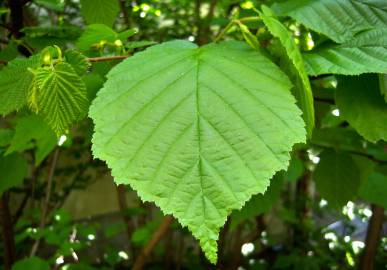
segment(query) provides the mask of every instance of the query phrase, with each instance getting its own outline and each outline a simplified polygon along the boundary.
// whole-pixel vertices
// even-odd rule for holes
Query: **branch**
[[[367,230],[367,234],[365,243],[365,247],[361,262],[361,270],[370,270],[374,269],[374,261],[377,249],[380,239],[380,234],[383,222],[384,216],[384,210],[382,207],[372,204],[372,216],[369,222]]]
[[[54,152],[51,165],[49,171],[49,173],[47,181],[46,194],[42,211],[41,216],[39,228],[41,231],[45,226],[46,222],[46,218],[48,211],[49,204],[51,195],[52,186],[53,178],[58,159],[59,153],[59,148],[56,148],[55,152]],[[32,247],[30,254],[31,257],[35,255],[39,247],[40,242],[40,238],[38,238]]]
[[[109,61],[122,60],[127,58],[130,56],[110,56],[106,57],[96,57],[88,58],[86,59],[90,62],[104,62]]]
[[[166,233],[169,228],[169,227],[173,220],[173,216],[166,216],[158,228],[154,233],[152,237],[145,247],[142,249],[133,266],[132,270],[139,270],[143,269],[144,266],[147,258],[151,253],[164,234]]]

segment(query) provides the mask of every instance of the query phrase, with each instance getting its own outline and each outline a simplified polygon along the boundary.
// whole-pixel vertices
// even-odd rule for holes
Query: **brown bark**
[[[21,28],[22,30],[24,26],[24,21],[23,6],[25,5],[26,1],[22,0],[8,0],[8,6],[10,10],[11,25],[10,26],[12,34],[16,39],[19,39],[25,35],[21,32]],[[26,56],[30,56],[31,54],[28,49],[23,46],[19,45],[18,48],[19,52]]]
[[[369,222],[368,226],[366,239],[365,243],[365,247],[361,262],[361,270],[374,270],[374,261],[377,249],[379,244],[380,238],[380,234],[383,222],[384,216],[384,209],[381,207],[376,205],[372,205],[372,216]]]
[[[10,270],[14,261],[16,256],[15,253],[15,246],[13,229],[12,220],[9,207],[9,193],[5,192],[1,197],[0,204],[0,214],[2,229],[3,242],[4,252],[4,262],[3,260],[5,270]]]
[[[141,251],[134,264],[132,270],[142,270],[146,262],[146,260],[165,233],[168,231],[169,227],[173,220],[173,216],[166,216],[156,231],[155,231],[150,240],[144,247]]]

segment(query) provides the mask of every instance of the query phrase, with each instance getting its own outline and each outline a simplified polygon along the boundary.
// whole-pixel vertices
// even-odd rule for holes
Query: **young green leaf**
[[[350,200],[354,199],[356,196],[361,183],[361,178],[359,173],[359,169],[356,164],[348,154],[336,152],[331,150],[325,150],[320,156],[320,161],[317,165],[312,178],[315,180],[317,190],[322,197],[328,201],[328,204],[334,208],[339,208],[346,204]]]
[[[22,108],[26,104],[28,92],[31,87],[33,80],[34,76],[27,68],[34,68],[40,66],[40,57],[38,54],[27,59],[16,59],[9,62],[7,66],[0,71],[0,115],[5,115],[13,111]]]
[[[87,114],[88,103],[86,86],[82,80],[76,73],[70,64],[65,62],[62,62],[54,66],[44,67],[36,69],[35,76],[33,102],[34,108],[37,113],[41,115],[56,134],[58,136],[62,135],[69,127],[73,123],[83,118]]]
[[[292,92],[296,98],[299,106],[303,112],[303,116],[309,136],[311,136],[314,126],[314,113],[313,96],[308,76],[305,70],[304,63],[300,52],[291,34],[281,22],[279,21],[268,7],[262,5],[262,12],[260,12],[260,16],[272,35],[277,38],[278,38],[285,52],[286,53],[281,53],[282,65],[285,72],[291,78],[294,85]]]
[[[291,0],[280,3],[274,4],[272,9],[279,15],[286,15],[292,17],[314,31],[321,33],[327,36],[335,42],[342,43],[352,39],[354,35],[360,32],[371,29],[376,27],[381,28],[387,27],[387,1],[381,0]]]
[[[80,76],[84,75],[86,72],[90,67],[91,66],[86,56],[75,50],[67,50],[64,55],[66,59],[66,60],[73,68],[76,73]]]
[[[20,185],[23,181],[27,174],[28,170],[28,166],[27,161],[20,155],[15,153],[7,156],[2,156],[0,153],[0,195],[7,190],[12,187]]]
[[[338,77],[338,83],[336,95],[336,103],[340,111],[340,115],[351,124],[350,125],[361,135],[366,139],[372,142],[376,142],[380,140],[387,141],[387,104],[384,100],[380,92],[378,77],[376,74],[363,74],[365,75],[351,77],[343,76]]]
[[[350,40],[342,44],[333,44],[322,47],[303,54],[308,74],[315,76],[323,74],[331,74],[358,75],[364,73],[382,73],[387,72],[387,28],[385,29],[374,29],[360,33]]]
[[[119,10],[119,5],[118,1],[113,0],[80,0],[81,6],[81,11],[87,23],[88,24],[92,24],[99,23],[104,24],[110,27],[112,26],[118,14]]]
[[[290,91],[291,85],[288,79],[277,67],[261,54],[243,43],[233,41],[207,45],[200,48],[187,41],[171,41],[152,47],[125,60],[110,71],[107,81],[93,102],[89,113],[95,124],[92,147],[94,156],[107,162],[117,183],[130,184],[144,201],[154,201],[165,214],[173,214],[183,226],[187,226],[200,243],[208,259],[212,262],[216,262],[217,242],[219,230],[232,210],[239,209],[255,194],[264,192],[275,172],[286,168],[290,158],[289,152],[294,144],[305,141],[305,131],[300,112]]]

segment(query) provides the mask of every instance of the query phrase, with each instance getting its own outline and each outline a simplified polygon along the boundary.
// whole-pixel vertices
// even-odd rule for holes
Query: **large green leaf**
[[[164,213],[174,215],[183,226],[187,226],[200,242],[202,248],[211,262],[216,262],[218,231],[232,210],[241,208],[252,195],[264,192],[275,172],[286,168],[290,157],[289,152],[294,144],[305,140],[304,124],[294,98],[290,92],[291,84],[285,75],[272,63],[258,52],[251,49],[243,43],[234,41],[207,45],[200,48],[187,41],[172,41],[152,47],[129,58],[112,69],[104,86],[98,93],[90,109],[90,115],[96,125],[93,140],[93,152],[95,156],[107,162],[117,183],[130,184],[144,201],[154,201]]]
[[[336,152],[331,150],[325,150],[320,156],[320,161],[316,167],[313,177],[316,183],[317,190],[322,197],[328,201],[329,205],[335,208],[338,208],[346,204],[349,200],[354,199],[361,184],[361,179],[359,169],[353,159],[348,154]]]
[[[42,115],[45,120],[48,124],[58,136],[64,133],[69,127],[73,123],[81,119],[86,115],[88,106],[87,91],[84,83],[69,63],[63,62],[53,66],[38,68],[36,71],[34,86],[30,99],[30,106],[35,109],[38,114]]]
[[[15,131],[13,136],[9,143],[10,144],[6,152],[6,156],[7,155],[14,152],[21,152],[30,149],[34,149],[34,157],[35,165],[39,165],[48,155],[54,148],[57,144],[57,140],[55,135],[48,125],[42,120],[42,118],[36,115],[27,115],[29,116],[20,117],[16,120]]]
[[[294,40],[292,35],[280,21],[279,21],[268,7],[262,5],[262,12],[260,16],[272,35],[280,40],[280,42],[286,52],[281,55],[283,62],[283,69],[292,80],[294,87],[292,88],[292,92],[295,96],[299,105],[303,112],[303,118],[306,124],[308,134],[311,135],[314,127],[314,113],[313,96],[308,76],[305,70],[304,63],[300,52]]]
[[[40,56],[36,55],[27,59],[16,59],[8,63],[6,67],[0,71],[0,114],[5,115],[13,111],[22,108],[26,104],[27,100],[27,93],[31,86],[33,79],[33,74],[27,68],[33,68],[38,66],[40,62]]]
[[[336,95],[336,103],[340,111],[341,116],[350,123],[351,126],[356,129],[356,131],[366,139],[372,142],[375,142],[381,140],[387,141],[387,104],[380,93],[378,77],[376,74],[363,74],[365,75],[351,77],[341,76],[338,79],[338,83]]]
[[[10,188],[18,185],[22,183],[27,174],[28,167],[27,162],[23,157],[18,154],[14,154],[6,156],[2,156],[0,153],[0,195],[5,191]]]
[[[362,31],[377,27],[382,28],[387,27],[387,1],[383,0],[290,0],[272,6],[275,12],[280,15],[287,15],[292,17],[314,31],[324,34],[336,42],[341,43],[350,40],[356,34]]]
[[[331,74],[358,75],[364,73],[383,73],[387,72],[387,28],[383,29],[375,29],[363,32],[357,35],[351,40],[339,45],[335,44],[328,45],[308,52],[303,55],[305,60],[306,67],[309,74],[314,76],[322,74]]]
[[[85,19],[88,24],[101,23],[111,27],[113,24],[118,14],[119,10],[119,5],[118,1],[114,0],[80,0],[81,6],[81,12]]]

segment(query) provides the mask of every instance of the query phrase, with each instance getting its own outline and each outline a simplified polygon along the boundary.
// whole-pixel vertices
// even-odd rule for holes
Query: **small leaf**
[[[57,144],[57,140],[55,135],[48,125],[37,115],[28,115],[30,116],[21,117],[17,118],[16,122],[14,135],[10,141],[10,145],[6,151],[6,155],[15,152],[21,152],[25,150],[31,149],[35,149],[35,166],[39,165],[48,155],[54,148]]]
[[[262,6],[262,14],[260,11],[260,16],[272,35],[280,40],[282,46],[286,53],[282,54],[281,58],[283,62],[282,66],[285,72],[292,80],[295,87],[292,88],[292,92],[296,98],[299,106],[303,112],[303,118],[306,124],[308,135],[311,136],[315,124],[314,113],[313,96],[308,76],[307,75],[302,57],[300,52],[291,34],[279,20],[278,21],[272,11],[267,6]]]
[[[88,50],[94,46],[101,46],[100,42],[101,43],[109,42],[113,43],[117,40],[125,41],[129,37],[136,33],[136,29],[130,29],[123,31],[119,33],[115,32],[112,28],[102,24],[93,24],[87,26],[84,32],[78,40],[77,43],[78,48],[82,50]]]
[[[19,261],[18,261],[13,265],[12,270],[50,270],[50,267],[47,261],[42,259],[38,257],[28,257]]]
[[[41,115],[48,124],[58,136],[62,135],[69,127],[73,123],[80,120],[86,115],[88,106],[87,93],[86,87],[83,81],[75,72],[70,64],[63,62],[54,66],[38,68],[36,71],[35,80],[37,108],[37,113]]]
[[[320,156],[320,161],[317,165],[312,178],[315,180],[317,190],[322,197],[328,201],[328,204],[334,208],[339,208],[346,204],[350,200],[354,199],[356,196],[361,183],[361,179],[359,169],[356,164],[348,154],[340,153],[330,150],[325,150]]]
[[[14,131],[12,129],[6,128],[8,129],[2,128],[0,130],[0,147],[3,147],[9,145],[11,141],[14,134]]]
[[[379,140],[387,141],[387,104],[384,100],[380,92],[378,76],[375,74],[363,74],[365,75],[351,77],[347,76],[342,76],[338,77],[338,82],[336,94],[336,103],[340,111],[340,115],[361,135],[366,139],[372,142],[376,142]]]
[[[7,156],[3,156],[0,154],[0,196],[4,192],[10,188],[20,185],[23,181],[27,174],[28,166],[27,161],[20,155],[15,153]]]
[[[16,59],[9,62],[7,66],[0,71],[0,114],[4,115],[8,114],[13,111],[17,110],[21,108],[26,104],[28,92],[31,87],[33,80],[34,76],[27,68],[34,68],[40,66],[40,55],[36,55],[26,59]]]
[[[106,161],[117,183],[128,184],[137,191],[142,200],[155,202],[165,214],[173,214],[183,226],[187,226],[198,240],[208,259],[214,263],[216,259],[218,232],[232,210],[239,209],[255,194],[264,192],[275,172],[287,168],[290,157],[289,153],[296,142],[305,142],[305,131],[300,112],[290,91],[291,85],[286,76],[264,56],[243,43],[233,41],[207,45],[200,48],[187,41],[171,41],[150,48],[127,59],[116,66],[109,72],[107,81],[94,100],[89,113],[94,122],[93,151],[94,156]]]
[[[369,202],[372,203],[376,204],[384,208],[387,208],[387,175],[380,173],[376,172],[371,175],[368,179],[361,187],[359,191],[359,196]]]
[[[92,24],[99,23],[104,24],[110,27],[112,26],[118,14],[119,10],[119,5],[118,1],[114,0],[80,0],[81,6],[81,11],[87,23],[88,24]]]
[[[80,76],[81,76],[86,73],[86,72],[90,67],[91,66],[86,56],[75,50],[67,50],[64,55],[66,59],[66,60],[73,68],[76,73]]]

